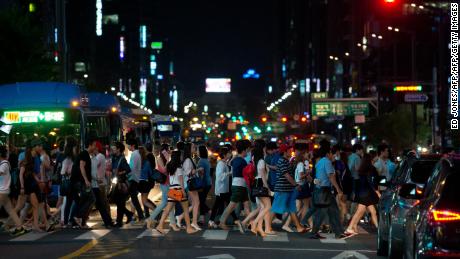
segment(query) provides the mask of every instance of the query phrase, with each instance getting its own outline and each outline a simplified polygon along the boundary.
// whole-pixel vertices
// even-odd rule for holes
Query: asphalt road
[[[10,236],[6,233],[0,233],[0,258],[75,258],[168,258],[218,258],[222,259],[241,258],[262,258],[266,259],[277,258],[376,258],[376,235],[361,229],[364,233],[345,240],[337,240],[330,236],[324,240],[313,240],[308,238],[308,234],[290,233],[279,231],[277,236],[262,238],[251,233],[241,234],[236,230],[225,231],[221,230],[205,230],[192,235],[187,235],[184,231],[178,232],[169,231],[164,237],[139,225],[127,225],[122,229],[105,229],[100,226],[100,221],[91,221],[92,230],[77,230],[67,229],[57,230],[51,233],[40,234],[31,232],[16,238]]]

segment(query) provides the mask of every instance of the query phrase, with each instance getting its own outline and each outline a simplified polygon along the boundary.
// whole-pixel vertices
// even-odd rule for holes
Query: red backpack
[[[250,163],[243,168],[243,176],[249,189],[254,185],[255,181],[256,168],[253,162],[251,161]]]

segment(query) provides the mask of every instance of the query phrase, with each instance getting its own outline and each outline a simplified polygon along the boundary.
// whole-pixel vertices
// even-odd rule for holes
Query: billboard
[[[227,93],[231,92],[231,79],[229,78],[207,78],[206,81],[206,92],[209,93]]]

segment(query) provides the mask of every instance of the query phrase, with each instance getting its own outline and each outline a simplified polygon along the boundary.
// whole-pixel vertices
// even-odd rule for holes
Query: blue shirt
[[[35,156],[34,159],[34,170],[35,174],[39,175],[40,173],[41,161],[40,156]]]
[[[152,174],[152,169],[149,161],[146,160],[143,164],[142,169],[141,168],[140,180],[144,180],[147,181],[150,177]]]
[[[355,180],[360,179],[358,171],[359,168],[361,163],[361,158],[358,154],[354,153],[352,153],[348,158],[348,165],[352,176]]]
[[[212,185],[212,181],[210,171],[210,163],[208,159],[206,159],[200,158],[197,165],[197,168],[203,168],[204,170],[204,177],[203,177],[205,184],[205,186],[210,186]]]
[[[318,185],[316,186],[323,187],[331,187],[331,183],[329,179],[330,175],[335,173],[335,170],[333,166],[331,161],[326,157],[323,157],[317,162],[315,167],[316,169],[316,178],[320,181]]]
[[[234,178],[237,177],[243,178],[243,170],[246,165],[247,165],[246,160],[240,157],[235,157],[231,162],[232,171],[232,175]]]

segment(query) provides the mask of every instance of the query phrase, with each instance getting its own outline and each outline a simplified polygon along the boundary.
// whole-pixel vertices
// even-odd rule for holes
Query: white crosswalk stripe
[[[19,242],[28,241],[35,241],[40,239],[54,232],[45,232],[41,233],[35,232],[30,232],[25,234],[10,240],[9,241]]]
[[[228,236],[229,231],[227,230],[205,230],[202,236],[204,239],[209,240],[226,240]]]
[[[267,242],[289,242],[289,240],[287,232],[279,232],[275,235],[269,235],[263,238],[264,241]]]
[[[97,230],[91,230],[73,239],[80,240],[89,240],[98,239],[106,235],[112,231],[109,229],[99,229]]]
[[[164,236],[160,233],[154,230],[146,229],[148,230],[143,231],[143,232],[135,238],[139,239],[145,237],[160,237]],[[165,234],[167,235],[169,232],[169,231]]]
[[[346,240],[342,239],[337,239],[335,238],[335,234],[321,234],[327,238],[325,239],[320,239],[321,244],[322,243],[326,243],[341,244],[346,244]]]

